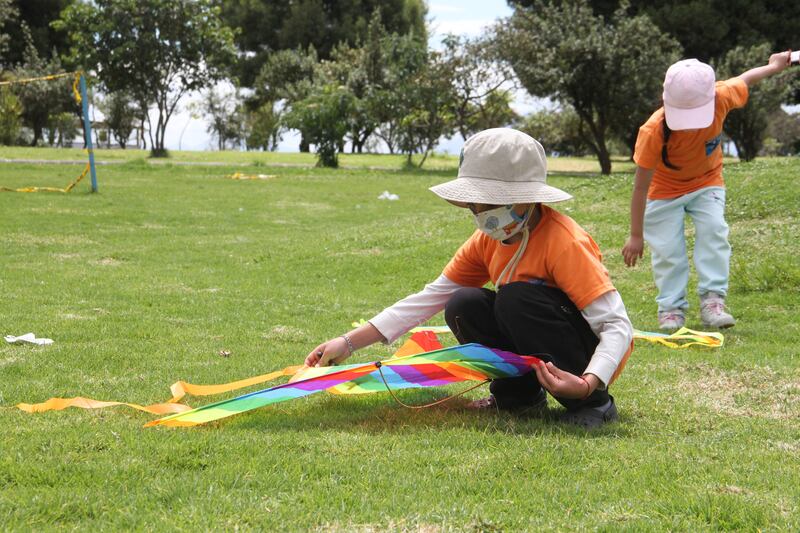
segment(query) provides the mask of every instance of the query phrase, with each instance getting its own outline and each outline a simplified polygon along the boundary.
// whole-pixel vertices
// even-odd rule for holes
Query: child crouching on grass
[[[488,129],[473,136],[464,145],[457,179],[431,188],[433,192],[454,205],[470,210],[478,228],[456,253],[440,276],[418,293],[406,297],[372,318],[369,322],[341,336],[322,343],[309,353],[304,363],[310,366],[340,363],[356,350],[380,341],[391,342],[444,308],[446,322],[460,343],[474,342],[523,355],[536,355],[547,361],[525,376],[494,380],[490,385],[490,397],[470,403],[473,409],[496,409],[533,413],[542,411],[547,405],[546,390],[567,409],[561,420],[591,429],[618,419],[616,404],[607,390],[624,365],[632,346],[632,327],[622,301],[602,263],[599,248],[593,240],[574,220],[543,204],[570,200],[570,194],[546,184],[546,162],[543,147],[527,134],[511,129]],[[496,290],[483,287],[491,280]]]

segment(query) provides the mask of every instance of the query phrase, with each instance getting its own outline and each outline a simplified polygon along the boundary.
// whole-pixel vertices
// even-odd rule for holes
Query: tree
[[[792,0],[626,0],[631,15],[647,15],[663,32],[668,33],[678,40],[684,49],[685,57],[692,57],[707,62],[717,59],[736,46],[750,46],[768,42],[777,50],[783,50],[797,46],[796,42],[800,12],[800,4]],[[594,14],[610,18],[621,4],[620,0],[590,0]],[[509,6],[532,10],[537,0],[509,0]],[[557,3],[566,4],[570,0],[562,0]]]
[[[250,110],[263,109],[268,106],[273,109],[278,101],[283,100],[287,108],[291,106],[292,102],[303,100],[311,92],[317,72],[318,59],[314,47],[306,49],[282,50],[270,55],[262,67],[255,82],[255,95],[247,101],[247,105]],[[305,133],[301,130],[300,152],[308,152],[308,143]],[[305,124],[301,120],[300,125]]]
[[[384,84],[385,78],[383,68],[383,41],[388,35],[381,21],[380,10],[376,9],[371,18],[365,43],[359,47],[352,47],[345,43],[341,43],[331,52],[331,60],[321,62],[320,77],[340,84],[347,88],[353,96],[352,112],[348,119],[348,134],[353,153],[362,153],[364,145],[380,123],[379,118],[380,92],[385,89]]]
[[[763,149],[764,155],[779,155],[784,156],[797,155],[800,151],[800,113],[796,113],[790,114],[779,107],[770,117],[768,121],[767,136],[765,140]],[[770,141],[770,149],[767,148],[768,141]]]
[[[26,27],[35,48],[40,57],[49,57],[55,53],[60,56],[67,51],[66,33],[53,27],[51,23],[59,18],[61,12],[75,1],[72,0],[0,0],[0,4],[10,4],[18,16],[13,19],[4,19],[1,14],[4,8],[0,7],[0,34],[7,33],[10,38],[9,48],[6,55],[7,64],[14,66],[20,65],[25,59],[27,44],[23,25]]]
[[[792,75],[792,71],[785,71],[779,75],[765,78],[749,89],[748,103],[744,108],[731,111],[725,122],[725,131],[735,144],[740,160],[750,161],[756,158],[763,145],[770,118],[780,108],[780,104],[786,97],[790,89],[787,78]],[[751,68],[765,63],[771,52],[771,46],[765,43],[754,47],[736,47],[727,53],[716,67],[717,77],[721,79],[736,76]]]
[[[217,138],[219,151],[225,150],[228,145],[237,146],[243,139],[244,118],[241,112],[241,103],[237,93],[233,92],[222,94],[211,88],[205,94],[201,104],[202,110],[210,119],[207,132]]]
[[[584,155],[589,152],[589,147],[583,139],[580,120],[575,111],[567,106],[558,109],[537,111],[525,117],[517,127],[538,140],[549,154],[572,155]]]
[[[121,91],[118,91],[107,96],[98,106],[103,114],[111,135],[116,141],[122,149],[126,148],[128,140],[133,132],[140,111],[129,94]]]
[[[344,137],[348,132],[347,118],[351,112],[353,101],[353,95],[343,87],[332,84],[316,85],[308,97],[293,104],[291,110],[287,113],[285,122],[288,127],[303,131],[307,141],[315,145],[318,158],[318,166],[333,167],[338,167],[338,152],[342,146]]]
[[[20,131],[21,123],[22,105],[17,97],[8,86],[0,86],[0,145],[12,145],[17,142]]]
[[[422,41],[427,41],[425,21],[427,10],[424,0],[301,0],[294,1],[254,0],[227,0],[221,3],[223,18],[229,26],[236,29],[236,45],[239,50],[237,73],[242,86],[252,87],[262,67],[272,53],[281,50],[314,47],[322,59],[330,59],[333,50],[340,42],[356,47],[367,35],[371,15],[380,7],[383,23],[390,33],[412,34]]]
[[[6,61],[5,56],[7,54],[11,37],[9,33],[9,28],[12,23],[16,23],[18,15],[18,11],[12,3],[12,0],[0,0],[0,69],[2,69]]]
[[[375,133],[387,146],[392,155],[400,148],[401,123],[410,110],[410,101],[407,95],[413,87],[413,81],[420,71],[425,68],[428,61],[427,43],[417,40],[413,35],[400,35],[393,33],[382,38],[381,53],[381,89],[377,91],[373,97],[375,115],[380,125]]]
[[[510,108],[509,91],[512,87],[513,73],[506,63],[497,56],[497,48],[491,45],[491,36],[477,39],[464,38],[451,34],[444,38],[443,43],[442,60],[446,63],[452,74],[453,87],[456,100],[453,110],[457,128],[463,138],[488,127],[504,126],[513,121],[515,115]]]
[[[24,126],[30,128],[33,133],[31,145],[36,147],[44,138],[44,130],[53,123],[51,117],[65,111],[75,112],[71,79],[63,78],[49,81],[38,81],[13,85],[12,88],[19,100],[22,107],[21,117]],[[26,40],[28,44],[25,55],[24,63],[13,71],[16,79],[30,79],[61,72],[62,68],[59,58],[55,55],[48,61],[40,57],[23,23],[23,34],[27,35]],[[51,144],[55,139],[51,136]]]
[[[611,162],[608,144],[611,137],[635,130],[645,116],[656,107],[664,73],[669,65],[677,59],[680,49],[676,41],[663,33],[644,16],[628,17],[622,9],[616,11],[611,20],[596,16],[586,1],[573,0],[559,4],[538,2],[532,10],[518,10],[498,28],[496,45],[513,68],[522,84],[532,95],[549,97],[574,109],[580,120],[582,137],[597,157],[603,174],[611,173]]]
[[[75,113],[68,111],[50,115],[47,126],[48,136],[48,143],[50,146],[71,147],[74,139],[81,131],[81,123]]]
[[[453,84],[452,72],[441,54],[437,52],[430,52],[428,61],[421,69],[408,79],[401,89],[401,108],[403,115],[398,127],[398,146],[407,157],[407,165],[412,165],[412,155],[418,153],[424,155],[417,165],[420,169],[442,136],[450,136],[454,133],[456,124],[455,119],[456,96]]]
[[[480,105],[474,105],[474,112],[470,112],[463,126],[459,126],[459,116],[457,112],[455,116],[456,126],[463,137],[465,132],[468,136],[485,129],[503,127],[513,124],[519,121],[520,117],[511,107],[514,96],[511,90],[497,90],[487,94]]]
[[[281,139],[282,125],[282,115],[280,111],[276,110],[276,106],[271,102],[266,102],[258,108],[254,110],[248,110],[245,106],[245,141],[247,149],[274,151],[276,150]]]
[[[187,92],[205,89],[224,76],[226,63],[233,59],[233,32],[221,21],[219,8],[214,6],[213,0],[96,0],[91,3],[75,3],[65,10],[57,27],[68,29],[74,59],[86,69],[95,70],[104,90],[108,92],[127,91],[144,108],[155,107],[158,116],[154,126],[149,112],[147,116],[152,156],[166,156],[165,137],[167,126],[180,100]]]

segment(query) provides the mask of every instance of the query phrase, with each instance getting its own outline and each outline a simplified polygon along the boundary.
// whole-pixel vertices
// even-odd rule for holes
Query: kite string
[[[380,362],[376,362],[376,366],[387,390],[397,403],[404,407],[412,409],[421,409],[435,406],[446,402],[452,399],[460,396],[491,381],[488,379],[480,382],[475,385],[470,387],[455,394],[433,402],[421,405],[409,405],[400,400],[390,387],[382,371],[382,365]]]

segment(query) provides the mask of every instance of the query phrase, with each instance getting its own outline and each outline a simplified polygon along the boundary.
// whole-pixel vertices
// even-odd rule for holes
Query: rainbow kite
[[[174,426],[193,426],[217,420],[272,404],[305,396],[326,390],[340,394],[354,394],[433,386],[440,386],[463,381],[475,381],[484,382],[491,379],[519,376],[527,373],[541,360],[532,356],[522,356],[472,343],[418,354],[392,358],[383,361],[328,367],[317,367],[305,369],[288,383],[162,418],[146,424],[146,427],[159,425]]]
[[[145,406],[126,402],[104,401],[84,397],[64,398],[52,398],[42,403],[33,404],[21,403],[16,406],[25,412],[34,413],[77,407],[87,409],[98,409],[121,405],[165,417],[151,422],[146,425],[187,426],[198,425],[268,405],[324,391],[335,394],[357,394],[392,391],[399,389],[437,386],[464,381],[477,381],[479,385],[491,379],[517,376],[530,372],[539,359],[532,356],[522,356],[476,344],[468,344],[443,349],[436,334],[450,331],[446,326],[413,328],[413,334],[389,360],[330,367],[308,367],[292,366],[266,374],[223,384],[201,385],[178,381],[171,386],[172,398],[165,402]],[[696,331],[683,328],[672,334],[635,331],[634,338],[664,345],[671,348],[685,348],[689,346],[721,347],[724,341],[722,334]],[[291,376],[288,383],[194,409],[180,402],[185,395],[204,396],[229,392],[273,380],[282,376]]]

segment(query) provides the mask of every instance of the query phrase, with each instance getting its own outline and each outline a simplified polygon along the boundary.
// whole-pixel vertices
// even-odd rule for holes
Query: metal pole
[[[87,90],[86,81],[84,73],[80,73],[80,87],[82,103],[82,108],[84,120],[84,125],[85,141],[89,157],[89,161],[90,167],[92,192],[98,192],[95,164],[94,157],[91,134],[91,124],[89,116]]]

